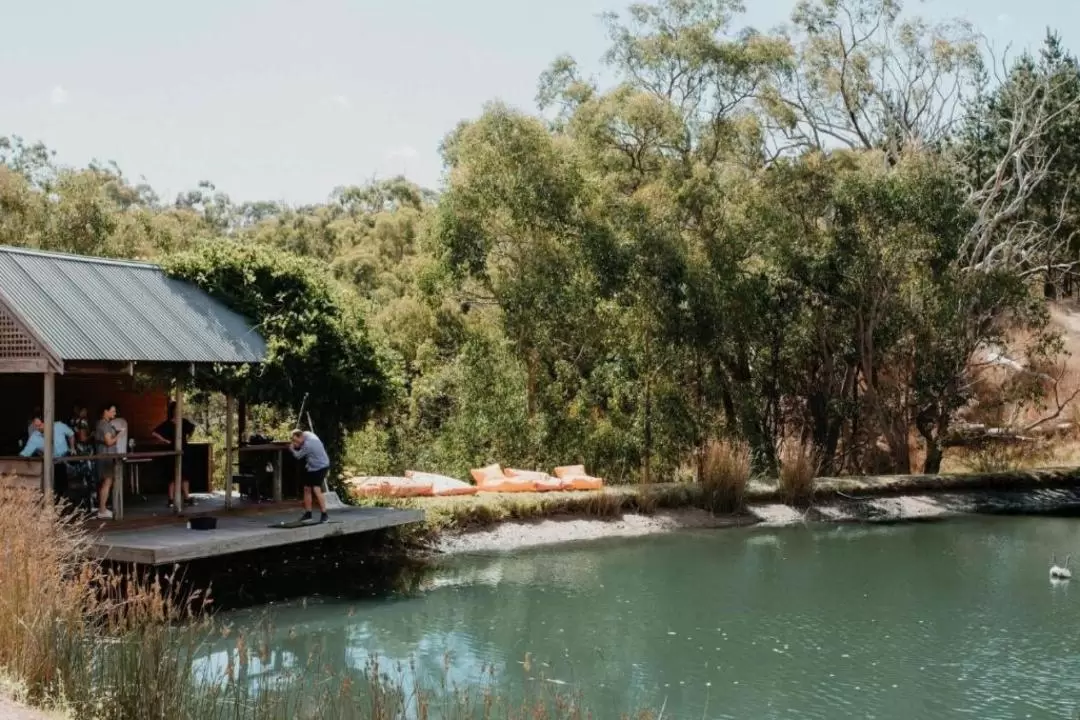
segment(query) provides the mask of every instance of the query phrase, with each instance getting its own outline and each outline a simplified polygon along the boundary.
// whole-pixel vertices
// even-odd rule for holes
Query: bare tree
[[[966,270],[984,272],[999,269],[1026,274],[1046,271],[1048,258],[1062,258],[1061,249],[1068,245],[1073,236],[1061,233],[1070,197],[1068,188],[1058,200],[1058,211],[1049,222],[1032,219],[1025,211],[1031,198],[1048,177],[1058,150],[1045,141],[1051,128],[1063,115],[1075,112],[1080,104],[1080,97],[1064,97],[1056,91],[1063,79],[1032,74],[1023,81],[1010,84],[1010,92],[1002,94],[1001,101],[1008,104],[983,121],[996,125],[988,130],[996,137],[1004,139],[995,147],[989,170],[982,178],[974,177],[967,188],[968,206],[975,216],[958,259]],[[1058,269],[1068,269],[1074,263],[1054,264]],[[998,86],[1006,82],[1005,73],[997,77]]]
[[[973,89],[979,55],[976,37],[968,23],[958,22],[931,24],[921,19],[902,19],[899,0],[803,0],[793,13],[791,25],[785,29],[793,48],[793,62],[778,77],[776,83],[758,95],[768,115],[777,152],[814,148],[886,149],[892,155],[909,146],[933,146],[945,141],[962,115],[965,97]]]

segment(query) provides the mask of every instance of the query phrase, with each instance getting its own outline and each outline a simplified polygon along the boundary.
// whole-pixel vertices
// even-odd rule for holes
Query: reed
[[[749,446],[746,442],[727,440],[714,440],[707,445],[704,451],[700,480],[706,505],[714,512],[733,513],[744,509],[746,492],[751,476],[751,455]]]
[[[806,445],[790,445],[781,451],[778,484],[781,500],[788,505],[802,507],[809,506],[813,501],[817,471],[817,465],[811,448]]]

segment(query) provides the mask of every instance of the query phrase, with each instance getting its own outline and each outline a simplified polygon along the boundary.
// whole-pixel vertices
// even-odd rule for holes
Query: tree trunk
[[[695,458],[695,482],[700,483],[703,477],[704,465],[704,459],[707,441],[707,432],[701,428],[706,413],[705,406],[703,367],[700,353],[695,353],[695,397],[697,409],[697,425],[698,429]]]
[[[945,439],[948,432],[949,420],[948,414],[938,414],[935,420],[921,413],[916,419],[916,427],[926,442],[927,453],[922,472],[926,474],[939,474],[943,460]]]
[[[534,418],[536,413],[536,405],[538,366],[538,352],[534,349],[529,349],[526,354],[527,360],[527,386],[526,390],[527,412],[527,417],[530,419]]]
[[[934,475],[940,473],[943,456],[943,450],[940,443],[935,441],[933,442],[928,441],[927,446],[927,455],[923,469],[924,474]]]
[[[643,429],[643,449],[642,482],[646,484],[651,483],[652,428],[651,407],[651,383],[647,377],[645,385]]]

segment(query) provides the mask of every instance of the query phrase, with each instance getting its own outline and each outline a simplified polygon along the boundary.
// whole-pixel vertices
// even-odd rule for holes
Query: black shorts
[[[323,483],[329,472],[329,467],[313,471],[309,470],[304,472],[302,483],[303,487],[322,487]]]

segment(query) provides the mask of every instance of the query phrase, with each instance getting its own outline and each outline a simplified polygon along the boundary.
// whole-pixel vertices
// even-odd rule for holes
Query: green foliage
[[[912,471],[912,440],[924,446],[927,471],[938,469],[954,417],[968,404],[979,354],[991,347],[1044,367],[1058,352],[1036,280],[1069,292],[1076,251],[1075,177],[1080,69],[1053,35],[1039,57],[1022,57],[1001,85],[990,86],[970,28],[963,23],[932,23],[907,15],[895,0],[809,0],[798,4],[784,33],[739,28],[740,4],[731,0],[655,0],[608,16],[607,88],[584,76],[573,58],[559,57],[540,79],[537,101],[550,117],[533,116],[496,103],[450,131],[442,147],[447,174],[439,196],[398,177],[335,189],[326,203],[294,208],[271,202],[237,204],[208,182],[164,205],[146,186],[132,185],[116,167],[57,168],[48,149],[13,138],[0,141],[0,242],[95,254],[157,258],[255,320],[271,342],[271,362],[256,375],[218,370],[209,380],[283,409],[296,408],[306,392],[315,424],[337,448],[331,428],[348,428],[347,465],[362,475],[424,468],[464,476],[470,467],[488,463],[538,468],[579,461],[611,482],[703,477],[709,448],[721,441],[746,444],[755,473],[777,474],[781,447],[807,448],[808,474]],[[1032,396],[1036,383],[1013,383]]]
[[[173,276],[190,281],[250,320],[267,341],[267,361],[256,367],[216,368],[209,377],[200,378],[200,384],[215,386],[256,403],[264,403],[284,409],[298,409],[305,398],[314,423],[334,455],[340,455],[343,431],[360,427],[388,398],[388,382],[354,300],[328,280],[325,266],[313,260],[227,240],[204,244],[196,249],[164,258],[164,268]]]

